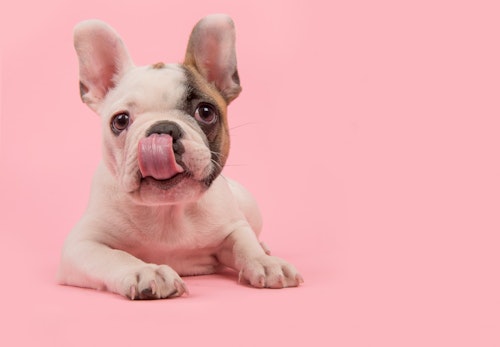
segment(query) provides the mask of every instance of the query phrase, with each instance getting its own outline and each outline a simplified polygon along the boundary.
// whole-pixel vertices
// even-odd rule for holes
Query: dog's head
[[[82,100],[102,117],[104,160],[108,168],[117,180],[121,189],[127,192],[137,202],[149,204],[169,204],[196,199],[209,187],[222,170],[229,152],[229,139],[227,119],[227,106],[241,91],[236,63],[234,23],[226,15],[211,15],[198,22],[191,34],[183,64],[157,64],[139,67],[134,65],[123,42],[114,30],[105,23],[93,20],[80,23],[75,27],[74,42],[79,61],[80,73],[80,89]]]

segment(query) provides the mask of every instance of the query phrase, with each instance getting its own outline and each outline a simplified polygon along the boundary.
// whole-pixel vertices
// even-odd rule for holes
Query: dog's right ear
[[[96,20],[90,20],[79,23],[74,30],[74,45],[78,56],[79,62],[80,94],[83,101],[96,112],[100,104],[110,89],[114,87],[123,74],[134,65],[123,42],[114,29],[102,21]]]

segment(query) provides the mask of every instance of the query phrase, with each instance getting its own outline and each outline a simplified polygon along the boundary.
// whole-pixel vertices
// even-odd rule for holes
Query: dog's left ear
[[[198,22],[191,33],[184,62],[185,65],[194,67],[208,82],[213,83],[222,95],[228,104],[238,96],[241,91],[240,81],[238,76],[235,45],[235,29],[233,21],[229,16],[221,14],[216,14],[207,16]]]

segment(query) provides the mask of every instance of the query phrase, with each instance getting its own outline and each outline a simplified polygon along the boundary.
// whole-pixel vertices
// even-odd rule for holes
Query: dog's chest
[[[222,227],[217,227],[208,222],[185,219],[181,221],[150,218],[140,227],[130,225],[125,233],[115,240],[116,247],[148,263],[167,264],[182,275],[194,275],[214,273],[219,263],[215,255],[227,234]]]

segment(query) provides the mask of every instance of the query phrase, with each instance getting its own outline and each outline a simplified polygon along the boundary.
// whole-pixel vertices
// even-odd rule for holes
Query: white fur
[[[81,25],[75,36],[75,45],[80,58],[82,81],[89,81],[83,99],[101,115],[103,127],[103,160],[94,177],[89,205],[84,215],[68,236],[64,245],[58,277],[61,284],[108,290],[132,298],[164,298],[181,295],[188,290],[180,276],[213,273],[222,266],[231,267],[240,273],[240,280],[247,280],[252,286],[279,288],[299,285],[302,279],[293,266],[276,257],[270,256],[257,240],[261,229],[261,217],[254,199],[241,185],[222,176],[217,177],[207,191],[199,181],[214,169],[209,149],[199,129],[192,124],[192,120],[176,107],[186,88],[186,77],[182,68],[175,64],[158,69],[131,66],[125,47],[113,47],[113,52],[127,63],[118,61],[119,66],[127,66],[126,71],[116,69],[115,82],[95,81],[95,76],[99,76],[86,61],[92,42],[92,32],[99,32],[98,39],[121,43],[115,32],[103,23],[95,21]],[[186,179],[167,191],[142,183],[138,174],[137,148],[147,129],[159,120],[175,121],[185,131],[182,140],[185,150],[183,160],[193,174],[193,178]],[[108,128],[112,115],[125,110],[131,114],[132,122],[126,133],[116,137]],[[107,91],[101,86],[111,86]]]

